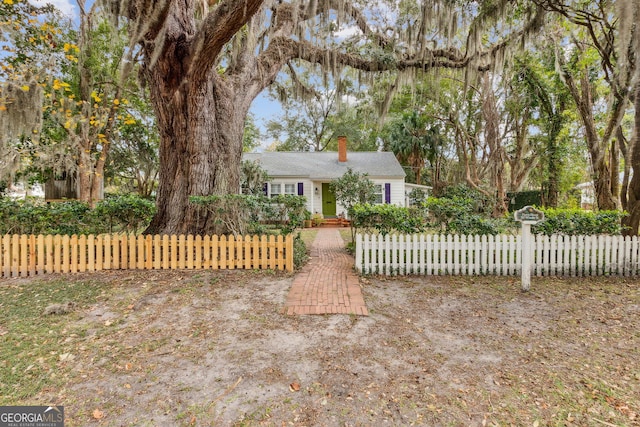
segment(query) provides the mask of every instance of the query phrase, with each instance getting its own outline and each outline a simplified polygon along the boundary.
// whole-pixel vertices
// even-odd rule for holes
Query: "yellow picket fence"
[[[70,273],[120,269],[155,270],[200,269],[267,269],[293,271],[293,236],[238,236],[146,235],[133,235],[115,234],[113,235],[82,235],[78,236],[46,235],[4,235],[0,242],[0,270],[2,277],[23,277],[49,273]]]

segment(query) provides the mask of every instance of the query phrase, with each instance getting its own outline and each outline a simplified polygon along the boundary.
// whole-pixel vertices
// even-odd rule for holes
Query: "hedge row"
[[[59,202],[47,203],[43,201],[31,199],[23,200],[15,200],[8,198],[0,198],[0,234],[61,234],[68,235],[112,233],[117,232],[136,233],[146,228],[155,212],[155,205],[152,201],[133,195],[122,195],[109,197],[97,203],[93,210],[88,204],[74,200]]]
[[[494,235],[504,233],[517,233],[520,226],[511,216],[495,219],[477,211],[476,202],[457,197],[449,198],[430,198],[419,206],[407,208],[391,205],[381,205],[359,204],[354,206],[350,212],[353,227],[357,229],[366,229],[375,230],[383,235],[393,232],[404,234],[419,233],[428,230],[446,234],[475,235]],[[592,212],[575,209],[541,209],[545,214],[545,220],[532,227],[533,234],[558,234],[573,235],[620,234],[622,230],[621,221],[626,213],[617,211],[606,211]]]

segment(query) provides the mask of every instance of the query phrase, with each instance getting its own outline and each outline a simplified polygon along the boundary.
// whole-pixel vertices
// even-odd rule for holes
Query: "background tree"
[[[16,55],[9,55],[4,70],[12,74],[6,81],[30,81],[21,85],[22,97],[12,96],[13,100],[5,104],[6,120],[0,120],[5,135],[10,135],[14,142],[19,139],[22,150],[27,153],[29,171],[38,173],[43,180],[52,175],[64,173],[76,177],[80,200],[93,204],[101,195],[104,170],[112,139],[119,126],[135,122],[123,92],[138,88],[133,80],[123,80],[129,87],[120,87],[122,56],[125,52],[126,34],[106,21],[97,1],[87,10],[84,1],[79,1],[79,26],[76,31],[68,19],[64,19],[51,8],[34,8],[25,1],[3,2],[4,9],[10,8],[26,17],[15,27],[15,36],[5,38],[7,51],[16,51]],[[20,123],[29,123],[33,129],[15,128]]]
[[[340,203],[346,210],[350,216],[353,208],[357,204],[361,204],[374,203],[376,195],[375,185],[368,177],[367,173],[354,172],[350,167],[341,178],[334,180],[330,183],[331,188],[335,195],[337,203]],[[351,227],[352,241],[355,241],[355,229],[352,222]]]
[[[271,180],[266,171],[263,169],[258,161],[243,161],[241,167],[241,193],[247,195],[260,196],[265,194],[265,184]]]
[[[375,142],[372,145],[370,136],[378,123],[373,117],[371,109],[362,108],[366,101],[366,92],[358,92],[351,74],[345,71],[334,78],[328,77],[322,81],[314,71],[314,67],[306,71],[302,63],[303,70],[297,72],[292,66],[285,69],[289,78],[279,79],[269,90],[271,97],[281,103],[284,111],[282,116],[267,122],[267,135],[277,141],[276,146],[277,151],[321,151],[337,149],[336,142],[338,135],[346,136],[349,143],[349,149],[354,151],[376,150]]]
[[[635,61],[620,62],[618,58],[626,58],[633,47],[633,39],[634,25],[629,25],[621,35],[616,14],[615,3],[604,0],[585,2],[570,0],[559,1],[541,0],[532,1],[563,19],[556,27],[548,26],[547,34],[554,37],[554,45],[558,47],[562,45],[560,41],[569,33],[571,37],[571,44],[556,53],[559,75],[575,103],[583,125],[584,133],[590,158],[598,208],[605,210],[615,209],[617,205],[618,183],[618,145],[612,140],[620,131],[623,116],[629,105]],[[627,0],[621,0],[620,3],[634,16],[632,8]],[[602,103],[606,104],[606,112],[602,116]],[[605,85],[605,89],[600,87],[601,82]]]
[[[52,124],[62,131],[64,136],[60,142],[52,138],[50,147],[54,148],[49,160],[57,164],[56,168],[75,175],[78,183],[78,198],[90,204],[101,199],[106,163],[114,136],[120,124],[126,125],[133,124],[135,120],[129,111],[129,104],[123,92],[133,89],[120,84],[133,84],[132,80],[124,78],[121,67],[126,44],[123,31],[105,19],[104,12],[96,1],[88,10],[85,1],[78,1],[80,20],[77,43],[67,43],[64,47],[67,60],[63,67],[64,77],[52,76],[48,94],[51,103],[45,106],[50,115]]]
[[[544,46],[536,56],[528,55],[523,55],[516,65],[515,76],[518,85],[523,91],[523,96],[527,99],[531,110],[538,119],[530,122],[526,125],[535,125],[540,131],[538,138],[542,140],[542,146],[538,149],[543,160],[543,205],[557,208],[562,172],[566,165],[567,152],[566,148],[568,141],[563,131],[566,123],[570,116],[566,113],[569,107],[570,97],[569,93],[556,74],[554,67],[554,52]]]
[[[623,224],[626,228],[623,232],[629,235],[637,235],[640,227],[640,53],[640,28],[638,24],[640,20],[640,4],[631,0],[621,1],[616,3],[620,26],[620,41],[617,47],[619,54],[619,65],[623,70],[627,70],[631,75],[631,92],[630,96],[633,101],[633,133],[627,147],[624,146],[624,136],[621,131],[617,134],[625,155],[626,163],[631,165],[634,172],[632,178],[628,177],[628,167],[625,168],[625,182],[629,181],[628,188],[624,187],[621,197],[623,206],[629,213],[628,217],[623,219]]]
[[[128,124],[120,126],[118,130],[112,137],[110,152],[105,168],[105,172],[109,186],[121,193],[134,192],[145,198],[150,198],[157,187],[158,171],[158,136],[152,114],[143,114],[136,119],[131,118]],[[139,111],[149,111],[146,107],[138,106]],[[138,101],[144,104],[144,100]]]
[[[62,29],[58,24],[60,17],[52,6],[37,7],[25,1],[0,2],[0,48],[3,53],[0,69],[0,180],[11,185],[15,176],[28,162],[38,142],[42,125],[41,107],[44,99],[42,85],[53,70],[58,68],[62,43]]]
[[[416,184],[423,184],[422,173],[427,161],[432,171],[430,183],[437,192],[441,184],[441,178],[443,142],[439,128],[429,116],[419,111],[414,110],[402,115],[401,119],[394,122],[391,126],[388,146],[396,155],[401,163],[409,166],[413,174]]]
[[[260,146],[261,140],[260,141],[261,135],[260,130],[256,124],[254,114],[248,114],[246,120],[244,128],[243,137],[243,152],[251,152]]]

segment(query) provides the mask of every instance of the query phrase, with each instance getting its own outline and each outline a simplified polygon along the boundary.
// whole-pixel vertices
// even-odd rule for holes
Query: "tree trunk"
[[[637,81],[635,89],[635,96],[634,105],[635,109],[634,122],[634,131],[633,138],[630,144],[631,148],[631,160],[633,172],[627,191],[627,210],[630,214],[622,220],[622,225],[625,227],[622,234],[633,236],[638,235],[640,224],[640,81]]]
[[[240,185],[240,169],[242,149],[242,136],[245,119],[248,109],[245,102],[237,102],[231,86],[220,82],[216,77],[209,75],[199,82],[193,80],[185,81],[176,88],[161,70],[176,66],[172,61],[160,59],[152,71],[151,98],[155,108],[160,136],[159,183],[157,193],[157,213],[145,233],[176,234],[226,233],[221,226],[213,222],[208,215],[189,202],[191,196],[221,195],[238,193]]]
[[[618,147],[623,159],[624,168],[624,172],[620,190],[620,194],[621,206],[623,210],[628,211],[628,195],[627,193],[631,176],[631,166],[632,162],[630,157],[631,153],[630,151],[631,147],[626,139],[621,126],[616,129],[616,136],[618,140]]]
[[[601,210],[616,210],[616,201],[611,191],[611,172],[608,162],[608,156],[607,152],[610,134],[606,132],[602,139],[598,133],[593,113],[594,109],[593,98],[593,89],[587,72],[583,69],[580,79],[580,86],[577,85],[572,74],[564,67],[561,72],[561,77],[572,97],[576,105],[584,127],[587,146],[590,155],[597,207]],[[618,111],[609,112],[609,122],[616,119]],[[556,57],[561,59],[561,55]]]
[[[618,197],[620,192],[619,173],[620,160],[617,141],[614,139],[612,139],[610,145],[610,188],[611,193],[614,197]]]
[[[91,207],[95,206],[95,203],[103,199],[103,192],[104,172],[105,160],[109,146],[108,142],[103,144],[102,150],[97,154],[101,157],[94,163],[92,156],[96,154],[91,152],[92,148],[90,144],[83,143],[80,150],[82,153],[79,157],[78,162],[77,177],[78,199],[89,204]]]
[[[215,7],[201,14],[195,13],[195,2],[154,2],[152,13],[148,13],[148,2],[130,1],[127,14],[142,38],[139,42],[142,49],[143,59],[142,73],[148,86],[159,133],[159,180],[156,199],[157,211],[145,233],[164,234],[227,234],[227,230],[205,211],[189,201],[194,196],[238,194],[240,187],[240,173],[244,124],[251,102],[275,77],[291,53],[275,41],[275,36],[270,38],[268,47],[256,58],[259,37],[254,37],[261,21],[251,21],[252,16],[260,9],[263,0],[249,0],[238,2],[221,0]],[[283,15],[280,28],[284,36],[293,29],[291,23]],[[226,55],[229,43],[233,44],[233,53],[220,60],[220,55]],[[243,27],[247,34],[237,34]]]
[[[500,140],[499,129],[499,116],[496,97],[495,98],[490,79],[488,74],[484,74],[482,112],[485,123],[485,139],[490,151],[488,160],[491,170],[492,184],[496,191],[495,195],[493,216],[497,218],[503,216],[508,210],[506,199],[506,193],[504,184],[505,164],[505,152]]]
[[[558,204],[559,183],[562,166],[564,162],[560,157],[559,150],[559,143],[558,139],[563,126],[562,121],[562,115],[565,108],[559,108],[559,111],[550,118],[552,122],[547,137],[547,170],[548,184],[546,187],[545,202],[545,206],[557,208]]]
[[[91,206],[94,206],[97,201],[101,200],[102,177],[103,175],[98,173],[90,162],[84,161],[81,159],[78,163],[78,168],[77,177],[78,183],[77,187],[79,192],[77,196],[79,200],[87,203]]]

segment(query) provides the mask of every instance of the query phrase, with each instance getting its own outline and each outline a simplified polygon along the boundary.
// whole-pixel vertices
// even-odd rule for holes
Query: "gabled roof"
[[[243,160],[258,161],[270,177],[285,178],[303,177],[315,180],[331,180],[339,178],[350,168],[355,172],[367,173],[370,178],[404,178],[406,174],[393,153],[389,152],[347,152],[347,162],[338,162],[338,152],[265,152],[261,153],[243,153]]]

